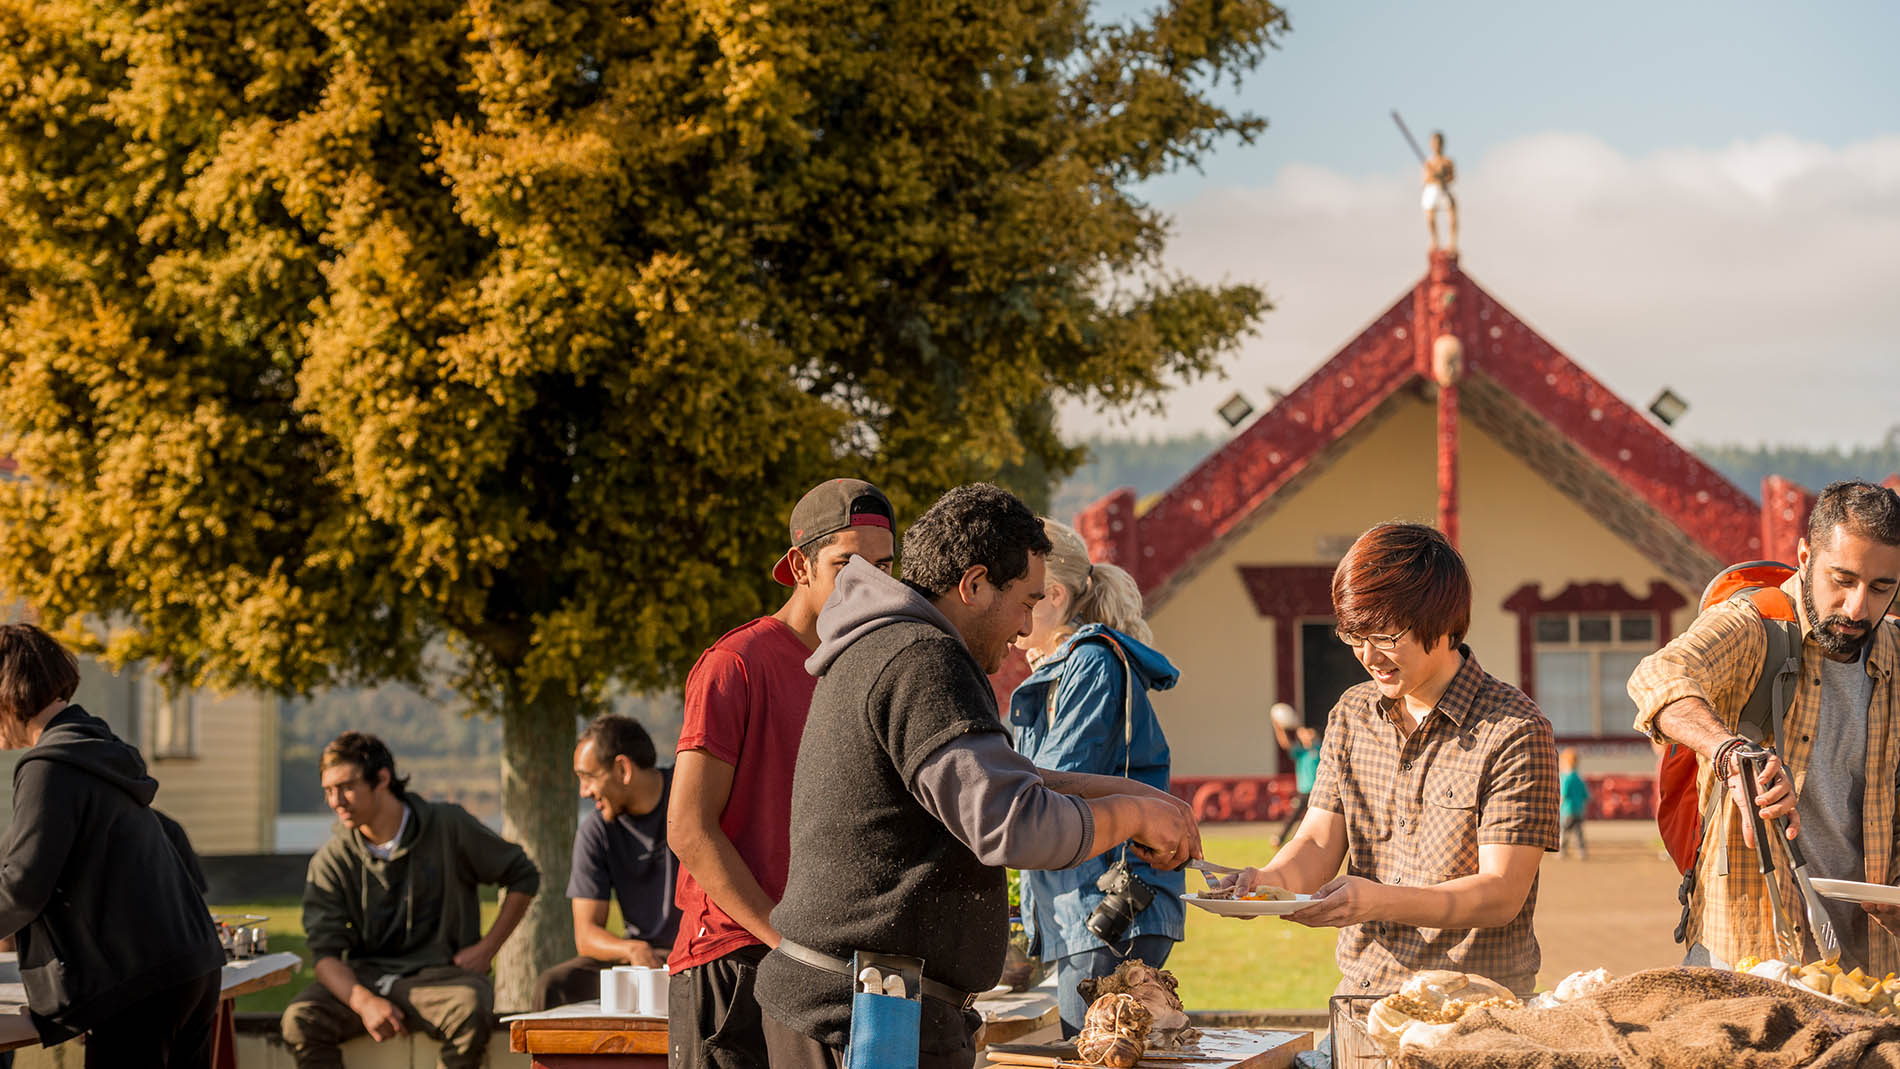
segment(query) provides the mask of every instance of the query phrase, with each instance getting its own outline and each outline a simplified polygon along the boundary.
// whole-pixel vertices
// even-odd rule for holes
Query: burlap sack
[[[1543,1011],[1483,1009],[1465,1014],[1439,1046],[1403,1051],[1395,1061],[1403,1069],[1489,1069],[1493,1067],[1556,1067],[1586,1069],[1630,1066],[1663,1069],[1774,1069],[1900,1066],[1900,1020],[1877,1017],[1775,981],[1713,969],[1681,968],[1640,972],[1616,981],[1595,996]]]

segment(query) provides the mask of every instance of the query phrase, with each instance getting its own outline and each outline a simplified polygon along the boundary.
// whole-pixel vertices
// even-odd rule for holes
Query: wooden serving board
[[[1145,1057],[1137,1063],[1140,1069],[1288,1069],[1297,1053],[1313,1049],[1313,1033],[1241,1028],[1202,1029],[1202,1038],[1194,1045],[1154,1052],[1156,1057]],[[1064,1065],[1086,1065],[1077,1059],[1072,1043],[1039,1045],[998,1045],[984,1049],[990,1065],[1049,1066],[1049,1058],[1059,1059]]]

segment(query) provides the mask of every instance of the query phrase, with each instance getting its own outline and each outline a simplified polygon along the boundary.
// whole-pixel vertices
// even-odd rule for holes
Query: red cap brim
[[[788,587],[796,586],[795,579],[789,561],[789,549],[777,562],[772,570],[772,577],[781,585]]]

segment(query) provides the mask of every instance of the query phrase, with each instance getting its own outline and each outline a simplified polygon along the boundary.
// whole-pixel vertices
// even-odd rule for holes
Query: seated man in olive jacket
[[[457,805],[427,802],[407,793],[387,747],[376,736],[346,731],[326,747],[320,761],[325,796],[340,820],[334,836],[311,859],[303,899],[303,921],[317,977],[285,1010],[282,1031],[300,1069],[342,1067],[340,1044],[365,1033],[380,1041],[417,1028],[441,1042],[441,1069],[481,1066],[492,1023],[493,989],[486,975],[493,957],[524,916],[539,885],[539,871],[520,847],[503,839]],[[481,936],[479,885],[500,885],[508,889],[493,927]]]

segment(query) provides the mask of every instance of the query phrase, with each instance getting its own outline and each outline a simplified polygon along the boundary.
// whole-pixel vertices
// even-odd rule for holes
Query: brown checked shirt
[[[1686,696],[1703,699],[1726,729],[1733,730],[1764,666],[1767,642],[1759,611],[1747,601],[1731,601],[1702,612],[1685,632],[1639,664],[1627,684],[1638,712],[1634,727],[1659,742],[1672,742],[1656,727],[1656,716],[1669,704]],[[1745,843],[1735,807],[1723,804],[1698,862],[1686,936],[1726,962],[1777,956],[1766,880],[1759,871],[1757,856]],[[1862,808],[1865,883],[1900,884],[1900,822],[1895,819],[1896,794],[1900,792],[1900,686],[1896,686],[1896,668],[1900,668],[1900,630],[1891,619],[1877,625],[1865,665],[1875,684],[1867,714],[1865,770],[1867,789]],[[1813,729],[1820,717],[1822,652],[1811,636],[1797,576],[1781,587],[1794,600],[1802,627],[1801,672],[1778,739],[1771,739],[1789,767],[1798,796],[1811,776],[1828,772],[1811,767]],[[1900,941],[1879,923],[1869,921],[1867,970],[1877,976],[1900,969]],[[1784,912],[1794,927],[1805,930],[1805,913],[1784,865],[1777,867]],[[1698,807],[1705,807],[1716,780],[1708,759],[1698,759]]]
[[[1481,844],[1524,845],[1555,851],[1558,844],[1559,777],[1551,725],[1527,695],[1485,673],[1467,646],[1460,648],[1466,659],[1435,707],[1403,738],[1371,681],[1348,689],[1331,712],[1310,805],[1343,815],[1348,830],[1347,873],[1388,885],[1426,886],[1477,873]],[[1532,926],[1538,887],[1534,879],[1521,911],[1506,926],[1492,929],[1430,929],[1377,921],[1344,927],[1337,944],[1341,994],[1388,994],[1419,969],[1451,969],[1484,975],[1523,995],[1532,992],[1542,956]]]

